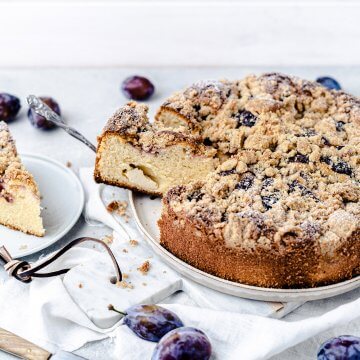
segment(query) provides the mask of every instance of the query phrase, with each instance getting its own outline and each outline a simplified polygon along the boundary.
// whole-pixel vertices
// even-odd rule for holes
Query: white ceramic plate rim
[[[325,286],[313,288],[301,288],[289,289],[267,288],[259,287],[238,283],[223,279],[207,273],[194,267],[179,259],[160,245],[148,232],[142,223],[137,212],[134,200],[134,193],[129,190],[129,202],[134,215],[135,220],[140,230],[150,242],[151,245],[157,249],[164,256],[164,260],[171,264],[172,261],[176,263],[178,268],[182,268],[187,271],[194,273],[201,277],[205,277],[214,283],[214,286],[219,286],[226,292],[234,295],[234,292],[229,289],[225,289],[223,286],[241,289],[249,291],[248,298],[252,298],[251,293],[254,293],[254,300],[256,297],[255,293],[258,293],[260,297],[266,296],[268,295],[271,299],[271,295],[280,296],[288,296],[290,297],[298,295],[307,295],[311,298],[312,294],[316,299],[318,294],[325,292],[330,294],[327,296],[320,296],[319,298],[331,297],[331,296],[339,294],[335,290],[352,286],[354,288],[358,287],[354,284],[358,282],[360,287],[360,276],[341,282]],[[182,274],[186,276],[186,272]]]
[[[12,256],[15,258],[24,257],[33,254],[50,246],[56,242],[69,232],[78,220],[82,212],[84,206],[85,198],[84,190],[80,181],[73,171],[69,169],[60,162],[46,156],[33,153],[21,153],[20,156],[22,159],[27,158],[33,158],[41,160],[47,162],[49,162],[59,167],[67,173],[73,180],[80,189],[79,193],[80,197],[79,205],[74,217],[72,219],[64,228],[51,238],[40,245],[39,246],[20,251]]]

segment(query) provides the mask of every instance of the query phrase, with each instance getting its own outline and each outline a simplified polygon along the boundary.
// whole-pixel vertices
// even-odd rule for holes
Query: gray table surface
[[[175,67],[159,68],[155,67],[131,68],[76,68],[66,69],[62,68],[36,69],[0,69],[0,91],[12,93],[20,97],[23,105],[19,117],[9,125],[17,142],[18,152],[23,153],[37,153],[51,157],[63,163],[70,161],[75,172],[81,167],[94,165],[94,155],[91,151],[59,129],[47,132],[32,128],[26,116],[27,106],[24,98],[29,94],[53,96],[60,104],[65,120],[85,135],[94,143],[108,117],[126,101],[119,89],[123,79],[130,75],[137,74],[145,76],[152,80],[156,88],[156,93],[148,103],[150,107],[150,115],[153,115],[157,107],[166,96],[200,79],[240,78],[250,73],[260,73],[266,71],[279,71],[311,79],[324,75],[334,76],[342,85],[345,90],[356,95],[360,95],[360,67],[275,67],[193,67],[181,68]],[[320,342],[334,335],[350,333],[360,336],[360,321],[356,320],[346,326],[329,331],[288,350],[273,358],[278,360],[293,359],[312,359]],[[107,227],[89,227],[81,217],[69,233],[55,244],[40,252],[26,258],[30,261],[35,261],[41,256],[58,249],[74,238],[87,235],[88,236],[100,237],[111,232]],[[109,339],[85,345],[75,353],[90,359],[114,359],[114,341]],[[307,312],[311,313],[311,303],[310,302],[286,317],[291,322]],[[0,359],[12,359],[10,355],[0,353]],[[0,277],[6,277],[5,273],[1,269]],[[334,306],[339,304],[334,299]]]

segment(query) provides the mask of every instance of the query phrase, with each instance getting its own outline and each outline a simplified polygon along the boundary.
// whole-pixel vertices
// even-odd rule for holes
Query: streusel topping
[[[184,187],[179,187],[169,192],[168,199],[175,211],[184,211],[201,225],[222,236],[229,247],[242,246],[253,248],[257,245],[271,247],[276,243],[280,246],[287,233],[295,234],[298,239],[316,240],[324,253],[330,252],[341,245],[342,240],[351,236],[360,228],[360,99],[339,91],[331,91],[315,83],[284,75],[272,73],[259,76],[250,76],[240,81],[226,82],[225,101],[218,91],[212,90],[213,102],[207,98],[204,107],[202,91],[209,92],[208,87],[203,90],[193,87],[181,94],[176,95],[164,104],[163,108],[176,106],[180,114],[187,118],[190,131],[202,138],[203,142],[217,150],[220,159],[225,160],[216,172],[209,175],[205,181]],[[197,112],[190,115],[188,97],[189,91],[196,100]],[[208,104],[222,104],[210,111]],[[161,115],[157,120],[161,124]]]
[[[210,156],[215,156],[216,152],[214,149],[206,148],[197,137],[188,133],[186,134],[183,128],[176,129],[161,127],[151,124],[148,117],[148,106],[134,102],[129,102],[115,113],[108,121],[104,129],[103,133],[110,132],[117,133],[126,139],[132,145],[140,148],[144,151],[150,153],[155,153],[170,146],[178,144],[186,144],[189,146],[188,151],[194,154]]]

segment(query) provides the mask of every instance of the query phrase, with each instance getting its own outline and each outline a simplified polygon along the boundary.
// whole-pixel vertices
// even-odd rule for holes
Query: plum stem
[[[124,316],[128,315],[127,314],[126,312],[121,312],[123,311],[118,310],[111,304],[108,305],[108,310],[116,312]]]

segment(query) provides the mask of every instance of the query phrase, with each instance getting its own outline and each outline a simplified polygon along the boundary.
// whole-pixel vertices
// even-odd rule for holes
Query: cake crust
[[[294,237],[290,235],[283,239],[286,245],[274,244],[270,250],[259,247],[253,250],[238,248],[229,248],[225,246],[224,239],[209,233],[206,228],[200,226],[188,218],[185,214],[174,212],[164,197],[164,208],[162,216],[158,223],[161,231],[161,245],[173,254],[189,264],[207,273],[232,281],[255,286],[273,288],[304,288],[327,285],[348,279],[360,274],[360,230],[354,232],[333,255],[329,257],[322,255],[314,242]]]

